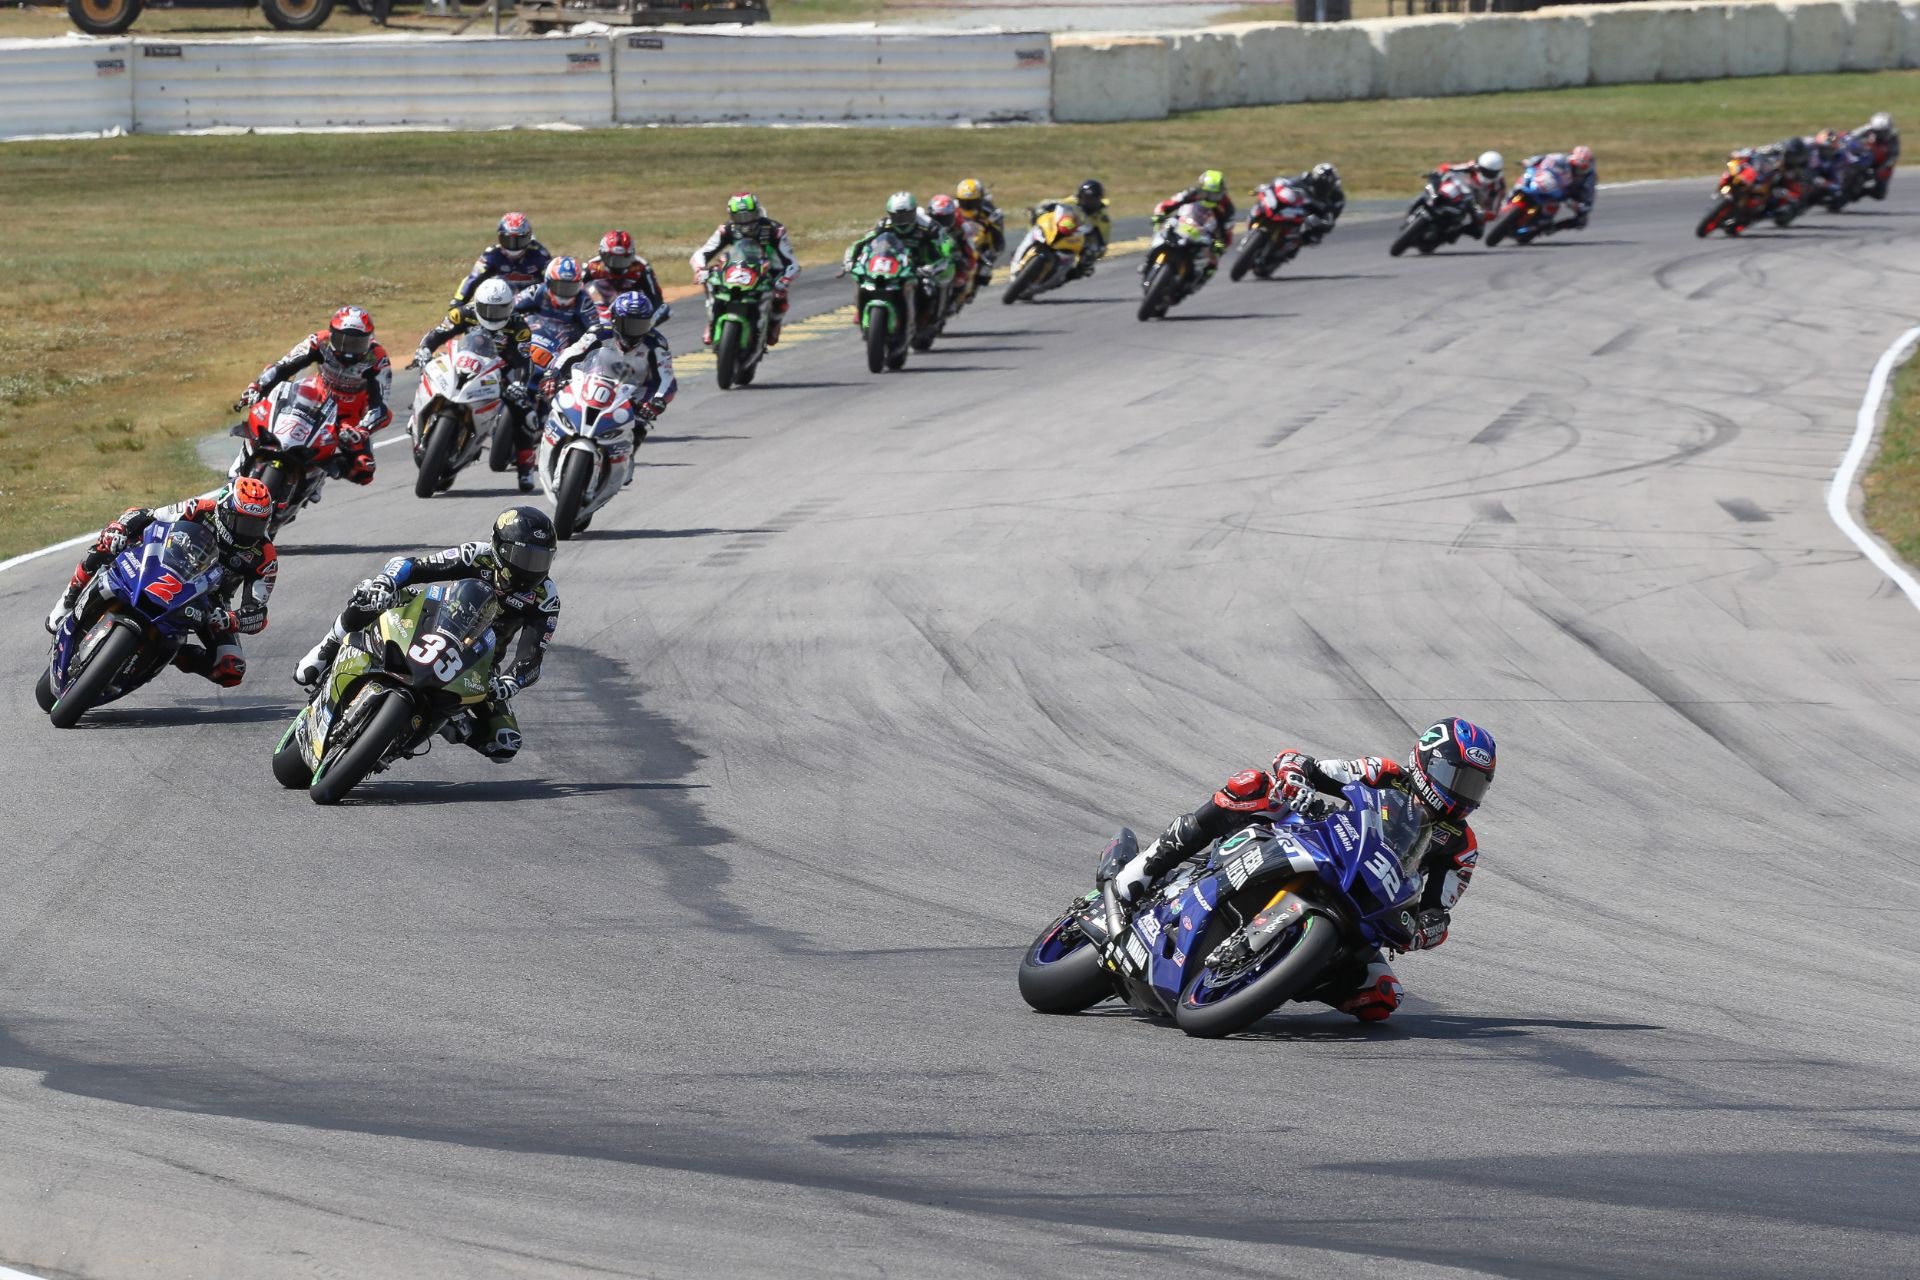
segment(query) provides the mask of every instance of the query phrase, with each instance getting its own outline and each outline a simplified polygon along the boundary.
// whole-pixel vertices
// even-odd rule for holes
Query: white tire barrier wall
[[[1172,97],[1170,42],[1162,37],[1115,35],[1056,35],[1053,40],[1052,110],[1054,119],[1061,123],[1164,119],[1169,113]]]
[[[103,133],[130,129],[132,104],[131,40],[120,39],[95,42],[23,40],[0,41],[0,137]]]
[[[797,34],[768,32],[690,33],[678,29],[612,34],[614,78],[613,117],[616,123],[852,122],[1046,121],[1051,110],[1050,39],[1044,34],[899,35],[879,32]]]
[[[329,40],[160,42],[138,40],[133,99],[133,129],[158,133],[223,127],[310,128],[418,125],[480,128],[530,123],[608,124],[611,98],[610,56],[605,41],[596,37],[420,40],[356,39]]]
[[[1732,5],[1727,9],[1727,75],[1732,77],[1783,75],[1787,66],[1791,25],[1786,15],[1777,5],[1752,3]]]
[[[1900,66],[1904,33],[1900,8],[1895,0],[1849,0],[1849,38],[1843,68],[1849,70],[1878,70]]]
[[[1845,5],[1828,0],[1782,5],[1790,20],[1788,71],[1795,74],[1828,73],[1840,70],[1846,56],[1850,33],[1849,13]]]

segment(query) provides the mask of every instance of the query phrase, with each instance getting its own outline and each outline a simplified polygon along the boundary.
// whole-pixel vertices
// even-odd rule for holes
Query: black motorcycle
[[[1213,214],[1197,202],[1183,205],[1158,224],[1147,258],[1142,295],[1137,314],[1140,321],[1163,318],[1170,309],[1197,290],[1204,282],[1215,239]]]
[[[1402,230],[1389,247],[1390,256],[1399,257],[1410,247],[1424,254],[1430,254],[1443,245],[1454,243],[1472,227],[1481,214],[1475,193],[1465,181],[1451,173],[1432,176],[1409,211]]]

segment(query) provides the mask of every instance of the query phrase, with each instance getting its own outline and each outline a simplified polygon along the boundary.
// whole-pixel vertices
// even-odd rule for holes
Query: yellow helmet
[[[980,209],[987,193],[984,183],[974,177],[960,180],[955,189],[955,197],[964,211],[975,212]]]

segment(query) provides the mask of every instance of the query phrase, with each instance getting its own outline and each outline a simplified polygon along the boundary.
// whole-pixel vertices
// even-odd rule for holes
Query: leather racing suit
[[[470,302],[477,287],[486,280],[497,277],[506,281],[516,292],[542,280],[553,254],[535,238],[522,251],[509,251],[496,243],[485,248],[475,261],[468,275],[457,288],[450,305],[457,306]]]
[[[333,351],[327,329],[309,335],[291,349],[287,355],[267,366],[252,384],[262,394],[289,377],[310,366],[319,365],[323,384],[338,406],[337,434],[341,450],[350,455],[365,454],[370,447],[370,436],[391,423],[393,416],[389,403],[392,377],[391,363],[383,346],[374,341],[365,355],[354,360]]]
[[[773,289],[772,318],[768,332],[768,346],[776,345],[789,307],[789,289],[801,269],[785,225],[764,216],[755,222],[744,226],[730,221],[722,222],[710,236],[689,258],[696,282],[704,283],[709,261],[723,256],[730,246],[742,239],[751,239],[779,264],[780,272]],[[710,342],[712,326],[712,295],[709,290],[706,298],[707,334]]]

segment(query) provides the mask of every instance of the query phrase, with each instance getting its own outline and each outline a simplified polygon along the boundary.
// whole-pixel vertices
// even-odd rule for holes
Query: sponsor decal
[[[143,58],[183,58],[183,50],[181,46],[169,44],[143,44],[141,48]]]
[[[1178,967],[1183,966],[1186,958],[1186,953],[1182,951],[1175,951],[1171,958],[1173,963]]]
[[[567,72],[595,71],[602,65],[600,55],[596,52],[587,52],[583,53],[568,53],[567,58]]]
[[[1402,883],[1400,872],[1384,850],[1376,853],[1365,865],[1366,869],[1380,882],[1390,898],[1396,898],[1400,894]]]
[[[1476,746],[1467,748],[1464,754],[1466,759],[1471,763],[1483,768],[1492,768],[1493,762],[1491,754],[1484,748]]]
[[[1034,69],[1047,67],[1048,55],[1046,48],[1016,50],[1016,67],[1023,69]]]
[[[1148,944],[1156,944],[1159,940],[1161,933],[1161,925],[1157,917],[1150,914],[1140,916],[1135,926]]]
[[[1190,931],[1193,927],[1192,919],[1190,915],[1181,915],[1181,929]]]
[[[626,38],[626,45],[629,49],[658,51],[664,49],[664,40],[659,37],[633,35]]]
[[[1445,743],[1449,738],[1448,726],[1444,724],[1435,724],[1425,731],[1419,741],[1419,748],[1424,749],[1430,749]]]
[[[1126,951],[1127,958],[1137,967],[1145,968],[1147,960],[1147,953],[1145,947],[1137,936],[1130,935],[1127,942]]]
[[[125,59],[97,59],[94,63],[97,76],[104,77],[124,74],[126,70]]]
[[[1358,839],[1358,832],[1350,818],[1341,815],[1334,818],[1330,825],[1344,852],[1351,851]]]

